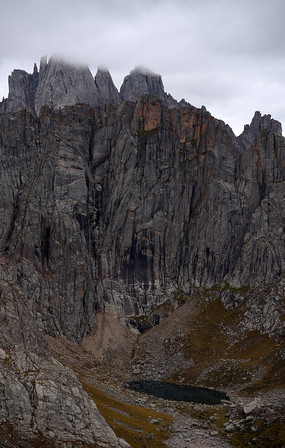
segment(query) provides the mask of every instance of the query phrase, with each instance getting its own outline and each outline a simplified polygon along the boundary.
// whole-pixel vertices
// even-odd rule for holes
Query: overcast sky
[[[61,54],[87,64],[95,77],[98,65],[106,65],[119,89],[125,76],[137,65],[143,65],[162,75],[165,90],[178,100],[183,98],[195,106],[205,105],[212,114],[228,123],[238,135],[242,132],[244,124],[250,122],[255,111],[260,110],[262,114],[270,114],[285,125],[285,0],[0,0],[1,12],[0,41],[0,97],[8,95],[8,76],[15,67],[32,73],[34,61],[38,64],[42,55]]]

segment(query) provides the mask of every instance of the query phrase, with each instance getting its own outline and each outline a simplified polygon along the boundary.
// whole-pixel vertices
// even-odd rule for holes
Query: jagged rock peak
[[[46,67],[47,65],[47,55],[43,56],[42,55],[40,62],[40,71]]]
[[[25,108],[30,111],[34,112],[35,94],[38,84],[38,77],[39,75],[37,69],[34,68],[33,74],[30,74],[23,70],[15,69],[11,74],[8,79],[9,93],[6,105],[6,110],[3,112],[16,112],[22,108]]]
[[[120,104],[121,100],[119,93],[116,87],[113,82],[112,78],[108,70],[105,66],[99,66],[95,78],[95,84],[97,91],[98,96],[96,105],[103,104],[109,102],[115,105]]]
[[[54,56],[47,61],[46,57],[42,58],[40,65],[39,82],[35,99],[35,108],[37,115],[43,105],[47,105],[50,107],[61,107],[78,103],[87,103],[92,107],[96,105],[97,95],[97,90],[91,73],[88,67],[84,65],[78,65],[68,62],[61,58]]]
[[[137,65],[139,66],[135,66],[135,67],[130,73],[130,74],[139,73],[144,74],[142,75],[147,75],[156,76],[161,78],[161,75],[155,74],[153,71],[146,67],[142,65]]]
[[[270,114],[262,116],[260,111],[256,111],[250,124],[245,124],[243,133],[238,137],[238,142],[240,146],[242,151],[248,149],[253,143],[263,129],[267,129],[272,131],[282,136],[282,126],[280,122],[274,119],[272,119]]]
[[[152,94],[157,96],[163,100],[165,96],[164,88],[161,76],[152,72],[145,68],[141,67],[137,67],[129,73],[130,74],[125,77],[122,85],[120,91],[121,96],[123,100],[136,101],[141,94]]]
[[[281,135],[282,135],[282,126],[280,122],[274,119],[272,119],[270,114],[269,114],[262,116],[261,115],[260,111],[256,111],[250,125],[245,125],[244,130],[250,129],[255,129],[259,131],[262,129],[269,129]]]
[[[136,101],[141,94],[149,94],[157,96],[169,106],[174,107],[178,105],[177,101],[173,99],[171,95],[167,94],[164,89],[164,87],[161,76],[142,66],[138,66],[130,72],[130,74],[125,77],[122,85],[120,90],[120,94],[123,101]]]
[[[48,106],[52,108],[58,108],[73,105],[77,103],[84,103],[88,104],[92,107],[101,105],[110,102],[118,106],[122,101],[118,91],[114,84],[110,74],[106,67],[100,66],[94,79],[87,65],[75,63],[58,56],[53,56],[48,59],[47,56],[43,56],[40,61],[40,66],[39,71],[35,62],[32,75],[23,70],[15,69],[9,77],[9,94],[7,99],[3,99],[0,103],[0,113],[16,112],[23,108],[36,113],[38,116],[42,106]]]

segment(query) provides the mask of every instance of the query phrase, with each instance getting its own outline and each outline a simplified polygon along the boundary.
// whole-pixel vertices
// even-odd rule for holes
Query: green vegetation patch
[[[136,131],[138,136],[146,139],[158,133],[158,128],[154,128],[150,130],[143,130],[145,129],[141,130],[137,129],[137,131]]]
[[[268,418],[259,418],[252,420],[245,421],[243,427],[240,428],[231,433],[228,433],[224,430],[223,425],[229,422],[230,407],[224,406],[219,408],[195,409],[195,407],[190,411],[191,417],[204,421],[208,421],[211,419],[214,429],[218,430],[220,437],[226,437],[234,448],[244,448],[248,447],[263,448],[284,448],[285,432],[285,424],[284,426],[285,413],[284,409]],[[237,420],[244,419],[244,415],[240,414],[237,418]]]
[[[195,356],[194,357],[198,363],[207,356],[206,363],[213,359],[217,360],[225,353],[225,349],[228,345],[226,332],[222,331],[224,326],[233,326],[238,323],[240,316],[240,312],[238,308],[231,310],[226,310],[223,305],[220,299],[215,299],[205,305],[199,314],[189,330],[189,335],[187,349],[189,357]]]
[[[166,301],[157,306],[152,309],[151,314],[157,314],[155,313],[162,314],[167,314],[173,311],[174,310],[174,306],[171,304],[170,300],[166,300]]]
[[[247,387],[243,391],[244,394],[251,395],[258,391],[269,390],[281,387],[281,388],[285,388],[285,365],[284,354],[282,357],[282,350],[284,353],[285,346],[285,342],[278,344],[266,335],[259,335],[259,339],[264,339],[260,343],[256,337],[256,348],[250,356],[249,360],[246,361],[246,365],[253,362],[256,366],[261,365],[264,371],[264,372],[261,378]]]
[[[180,289],[176,289],[172,294],[173,300],[178,303],[178,306],[180,306],[184,304],[189,298],[190,297],[186,294]]]
[[[220,299],[215,299],[205,303],[202,296],[198,298],[200,310],[195,316],[189,316],[189,327],[184,338],[184,354],[185,358],[193,360],[193,365],[188,369],[183,371],[183,376],[187,384],[195,384],[199,375],[206,369],[219,367],[219,362],[226,357],[226,351],[230,345],[225,327],[238,325],[240,317],[240,310],[237,308],[233,310],[226,310]],[[215,387],[219,386],[218,381],[211,379],[211,374],[203,379],[202,385],[209,387]],[[179,378],[180,372],[176,372],[170,379],[176,382]],[[207,298],[209,296],[206,290]]]

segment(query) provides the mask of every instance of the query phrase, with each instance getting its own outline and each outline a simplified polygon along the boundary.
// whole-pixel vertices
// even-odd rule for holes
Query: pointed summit
[[[116,105],[120,104],[121,101],[119,93],[116,87],[113,82],[112,78],[108,70],[105,66],[100,66],[95,77],[95,84],[97,91],[97,96],[96,105],[104,104],[108,102],[112,103],[112,104]]]
[[[125,77],[122,85],[120,91],[121,96],[123,100],[136,101],[140,95],[145,93],[152,94],[157,96],[163,100],[165,96],[164,88],[161,76],[141,67],[137,67],[129,73],[130,74]]]
[[[161,75],[157,74],[146,68],[141,66],[138,66],[133,70],[125,77],[122,85],[120,91],[121,98],[125,101],[136,101],[141,94],[149,94],[157,96],[169,106],[175,107],[178,103],[170,95],[166,94],[162,80]]]
[[[97,92],[91,72],[87,66],[71,64],[62,59],[55,57],[51,57],[47,63],[46,57],[41,59],[39,78],[39,82],[35,100],[35,109],[37,114],[39,113],[40,109],[43,105],[47,105],[50,107],[61,107],[78,103],[86,103],[93,107],[96,103]]]
[[[282,126],[280,122],[274,119],[272,119],[270,114],[262,116],[260,112],[256,111],[250,125],[248,124],[244,126],[244,130],[242,134],[237,138],[239,144],[242,151],[244,151],[251,147],[254,141],[259,135],[263,129],[267,129],[272,131],[282,136]]]
[[[47,57],[46,55],[42,57],[41,56],[40,63],[40,71],[44,69],[47,65]]]
[[[7,101],[6,105],[7,109],[6,112],[16,112],[23,108],[33,112],[35,111],[34,107],[36,90],[38,85],[38,72],[34,66],[34,71],[32,75],[23,70],[15,69],[12,73],[8,79],[9,88],[9,92]]]

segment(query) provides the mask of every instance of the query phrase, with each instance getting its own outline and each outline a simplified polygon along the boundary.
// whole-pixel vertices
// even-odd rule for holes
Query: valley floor
[[[163,331],[162,325],[142,335],[136,334],[126,325],[125,321],[103,314],[99,318],[99,323],[97,333],[85,339],[81,346],[71,342],[64,337],[48,338],[49,348],[53,356],[63,364],[70,367],[80,380],[85,390],[93,399],[102,415],[118,436],[126,441],[134,448],[226,448],[258,447],[263,448],[284,448],[285,432],[284,418],[285,414],[285,388],[280,387],[251,390],[253,382],[258,383],[260,376],[253,377],[253,381],[238,386],[238,383],[221,389],[228,394],[230,401],[224,400],[220,405],[210,405],[166,400],[134,391],[127,386],[126,382],[140,378],[163,379],[157,366],[160,361],[157,351],[157,364],[149,356],[137,365],[137,351],[142,349],[142,340],[149,348],[159,341],[159,332]],[[176,378],[176,382],[181,383],[181,379]],[[182,313],[180,308],[176,313]],[[172,315],[172,325],[175,320]]]

